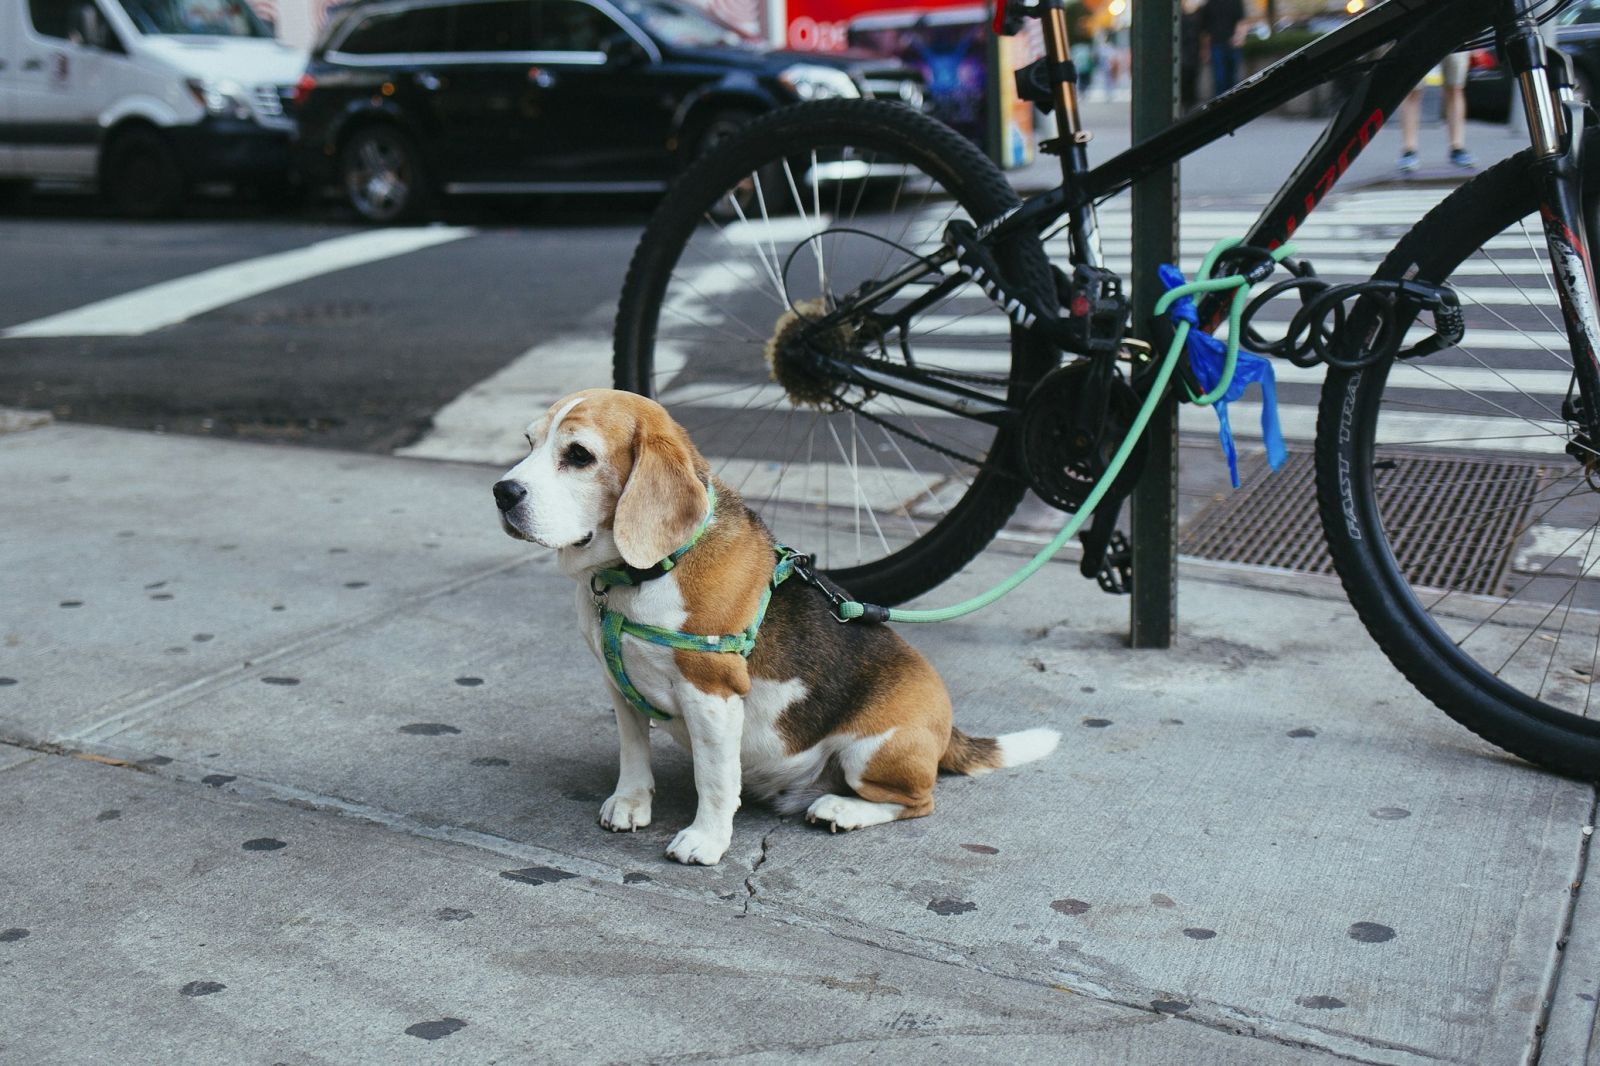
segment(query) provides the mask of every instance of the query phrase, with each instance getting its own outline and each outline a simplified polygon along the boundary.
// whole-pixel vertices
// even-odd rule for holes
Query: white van
[[[152,215],[176,210],[192,182],[227,181],[276,189],[288,185],[289,138],[294,126],[284,109],[305,66],[306,53],[280,44],[244,0],[0,0],[0,196],[41,179],[97,181],[103,193],[125,214]]]

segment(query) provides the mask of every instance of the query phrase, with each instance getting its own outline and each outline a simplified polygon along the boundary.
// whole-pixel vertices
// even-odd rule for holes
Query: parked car
[[[379,0],[340,8],[314,47],[295,97],[300,166],[312,186],[337,183],[360,216],[377,223],[420,217],[438,194],[641,191],[659,190],[684,163],[752,116],[792,102],[826,97],[870,95],[922,105],[921,76],[897,63],[854,54],[828,55],[771,51],[679,0]]]
[[[306,53],[281,45],[244,0],[0,0],[0,190],[11,194],[37,180],[97,181],[102,192],[123,212],[142,217],[178,208],[189,185],[198,181],[229,180],[277,188],[289,181],[289,136],[293,125],[283,107],[305,65]]]
[[[1557,47],[1572,58],[1577,94],[1593,102],[1595,89],[1600,86],[1600,0],[1580,0],[1556,17],[1555,39]],[[1469,118],[1481,121],[1508,122],[1514,103],[1520,107],[1510,79],[1494,49],[1478,49],[1471,54],[1466,95]]]

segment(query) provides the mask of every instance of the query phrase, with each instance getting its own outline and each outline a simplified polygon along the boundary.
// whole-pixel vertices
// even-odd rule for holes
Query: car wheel
[[[699,133],[690,159],[698,159],[752,120],[757,114],[748,110],[726,110],[714,114]]]
[[[32,189],[32,182],[25,179],[5,179],[0,181],[0,209],[8,209],[25,202]]]
[[[134,128],[117,135],[106,149],[101,168],[101,191],[119,213],[129,217],[148,218],[173,214],[181,207],[187,188],[187,181],[172,145],[164,135],[152,129]]]
[[[719,225],[741,220],[747,213],[759,213],[763,210],[782,213],[785,209],[783,196],[768,196],[766,189],[779,190],[784,179],[781,167],[769,166],[754,173],[730,193],[730,197],[711,208],[710,215]],[[699,132],[690,162],[705,156],[759,116],[753,111],[737,109],[715,113]],[[771,203],[763,206],[770,199]]]
[[[341,174],[343,186],[351,206],[367,221],[383,224],[411,221],[421,215],[430,196],[428,180],[417,143],[398,127],[386,123],[364,127],[351,136],[341,152]]]

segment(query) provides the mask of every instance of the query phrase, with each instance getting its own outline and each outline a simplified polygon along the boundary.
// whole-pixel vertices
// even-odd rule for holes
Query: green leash
[[[1056,537],[1020,569],[992,589],[949,607],[930,609],[887,609],[889,622],[926,623],[949,621],[983,609],[1018,587],[1054,557],[1092,515],[1132,453],[1167,388],[1190,331],[1189,322],[1178,324],[1172,343],[1160,367],[1153,386],[1107,468],[1082,505]],[[1190,396],[1194,404],[1211,405],[1227,393],[1235,370],[1242,316],[1250,292],[1246,276],[1237,274],[1211,279],[1210,273],[1220,255],[1242,242],[1235,238],[1217,242],[1205,258],[1194,281],[1165,292],[1154,308],[1154,315],[1164,314],[1173,301],[1188,295],[1234,290],[1229,313],[1229,331],[1223,376],[1217,387],[1200,397]],[[858,620],[865,612],[865,605],[855,600],[839,604],[839,617],[844,620]],[[1293,244],[1284,244],[1270,253],[1276,263],[1293,253]]]

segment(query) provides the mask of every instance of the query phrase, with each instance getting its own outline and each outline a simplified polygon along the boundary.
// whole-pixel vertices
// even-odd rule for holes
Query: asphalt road
[[[310,277],[139,335],[13,337],[0,340],[0,406],[47,410],[63,420],[388,452],[423,433],[434,410],[550,335],[589,326],[605,334],[634,242],[652,204],[646,200],[590,202],[568,199],[457,205],[440,223],[467,230],[464,238]],[[220,200],[197,203],[183,219],[142,223],[116,219],[85,195],[39,195],[0,217],[0,244],[14,268],[0,271],[0,330],[161,283],[338,238],[371,234],[334,206],[268,216],[253,204]]]
[[[654,204],[653,198],[563,198],[451,202],[438,224],[463,228],[462,236],[426,247],[356,251],[360,262],[336,271],[322,270],[142,332],[84,335],[79,325],[48,336],[0,337],[0,405],[50,411],[61,420],[384,452],[418,441],[440,408],[539,344],[570,335],[605,343],[629,256]],[[335,202],[279,213],[252,202],[219,198],[197,200],[180,219],[136,223],[114,217],[91,195],[45,192],[0,213],[0,243],[8,269],[0,270],[0,331],[114,297],[133,295],[112,313],[144,312],[161,302],[142,293],[146,287],[327,242],[371,233]],[[1314,121],[1266,118],[1190,158],[1182,173],[1186,201],[1198,207],[1239,207],[1262,200],[1321,127]],[[1089,101],[1084,120],[1097,134],[1092,157],[1100,161],[1126,146],[1126,103]],[[1340,189],[1390,178],[1399,134],[1385,129]],[[1473,124],[1468,140],[1485,164],[1517,146],[1505,129]],[[1434,174],[1444,149],[1443,129],[1425,125],[1423,152]],[[1023,188],[1044,188],[1055,181],[1048,161],[1013,176]]]

